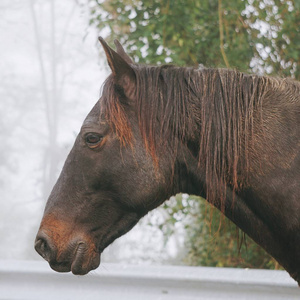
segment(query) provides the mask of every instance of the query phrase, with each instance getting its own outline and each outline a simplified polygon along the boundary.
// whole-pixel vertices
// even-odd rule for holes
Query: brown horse
[[[102,96],[88,115],[66,161],[61,174],[48,200],[35,244],[36,249],[49,263],[54,270],[62,272],[71,271],[75,274],[85,274],[99,266],[101,252],[117,238],[129,231],[145,214],[158,206],[171,196],[179,192],[200,195],[223,212],[231,220],[278,261],[299,284],[300,280],[300,95],[300,83],[289,79],[280,79],[246,74],[231,70],[215,69],[180,68],[173,66],[144,66],[134,64],[116,40],[117,53],[100,38],[112,72],[104,84]]]

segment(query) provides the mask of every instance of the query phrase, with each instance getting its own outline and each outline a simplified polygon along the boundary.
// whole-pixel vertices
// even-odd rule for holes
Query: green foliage
[[[106,39],[110,44],[116,37],[124,45],[128,53],[138,63],[157,64],[172,63],[176,65],[197,65],[202,64],[209,67],[225,67],[236,68],[240,70],[271,74],[277,76],[291,76],[300,80],[300,7],[299,0],[192,0],[142,0],[90,0],[91,12],[90,24],[108,33]],[[168,237],[171,233],[175,222],[184,222],[186,229],[186,245],[188,254],[185,260],[187,264],[195,265],[270,268],[278,268],[278,264],[249,238],[240,233],[232,223],[198,197],[182,198],[179,194],[175,200],[166,204],[165,208],[169,215],[168,221],[160,227]]]
[[[251,39],[257,43],[258,52],[255,55],[257,59],[255,62],[268,73],[278,76],[291,76],[300,81],[300,0],[294,0],[288,1],[284,0],[249,0],[252,5],[252,9],[245,13],[251,28],[262,29],[260,30],[251,30]],[[258,70],[257,66],[254,66],[254,70]]]
[[[220,42],[218,8],[218,1],[194,1],[188,0],[170,1],[158,1],[148,0],[144,1],[132,0],[122,1],[106,0],[97,3],[92,10],[92,18],[91,23],[102,29],[106,27],[110,28],[110,39],[119,38],[121,42],[134,59],[138,62],[145,63],[159,64],[167,62],[173,62],[177,65],[196,65],[200,63],[210,66],[226,66],[220,52]],[[229,8],[225,11],[226,15],[226,40],[224,45],[231,66],[238,66],[248,70],[249,58],[254,56],[254,48],[247,33],[247,27],[241,18],[240,13],[245,7],[245,3],[241,1],[235,1],[234,9]],[[224,0],[223,5],[229,7],[228,0]],[[246,48],[238,46],[246,43],[250,46]]]
[[[245,71],[251,70],[257,72],[274,74],[278,76],[292,76],[299,79],[300,75],[299,59],[300,39],[300,25],[299,0],[247,0],[197,0],[180,0],[176,1],[168,0],[123,0],[90,0],[91,8],[91,24],[101,30],[109,29],[107,40],[111,43],[113,39],[118,38],[136,62],[151,64],[159,64],[171,62],[177,65],[196,65],[200,64],[213,67],[230,67]]]
[[[203,198],[178,194],[163,206],[169,216],[164,224],[161,225],[161,229],[167,237],[172,235],[175,223],[179,222],[185,225],[186,241],[187,254],[184,260],[188,265],[201,265],[219,267],[232,267],[278,269],[279,267],[278,263],[272,258],[259,246],[243,233],[230,221],[222,215],[219,211],[209,204]]]

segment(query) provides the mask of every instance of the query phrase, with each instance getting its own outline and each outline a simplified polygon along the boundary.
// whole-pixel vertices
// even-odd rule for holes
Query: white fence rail
[[[46,262],[10,261],[0,261],[0,299],[45,300],[86,299],[117,300],[160,300],[231,299],[296,299],[300,300],[300,289],[285,271],[253,270],[222,268],[163,266],[128,266],[104,263],[99,269],[85,276],[75,276],[71,274],[62,274],[52,271]]]

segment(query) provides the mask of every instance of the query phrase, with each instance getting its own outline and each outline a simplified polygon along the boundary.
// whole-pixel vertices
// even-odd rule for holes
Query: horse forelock
[[[101,110],[104,112],[105,118],[113,129],[114,129],[119,139],[122,146],[131,145],[132,143],[132,132],[129,119],[126,113],[124,105],[120,100],[120,94],[118,94],[116,90],[116,86],[114,80],[112,76],[109,76],[105,82],[103,86],[103,91],[101,99]]]

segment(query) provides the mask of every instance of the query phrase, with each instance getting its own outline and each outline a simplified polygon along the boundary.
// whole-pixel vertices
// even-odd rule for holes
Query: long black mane
[[[286,89],[286,94],[290,88],[298,88],[297,83],[287,79],[278,79],[254,75],[248,75],[234,70],[202,68],[201,69],[166,66],[155,67],[151,66],[140,66],[132,65],[136,77],[135,90],[136,110],[141,132],[146,148],[155,161],[158,146],[167,140],[172,157],[176,157],[179,143],[192,143],[200,166],[204,168],[206,177],[207,200],[211,202],[217,197],[224,199],[228,184],[234,190],[238,190],[240,186],[246,184],[249,167],[249,149],[254,149],[253,124],[261,122],[263,99],[267,97],[276,97],[276,90]],[[119,87],[114,84],[112,76],[106,82],[104,86],[102,105],[106,113],[107,119],[116,130],[123,144],[129,143],[131,137],[129,121],[125,108],[122,102],[122,92]]]

